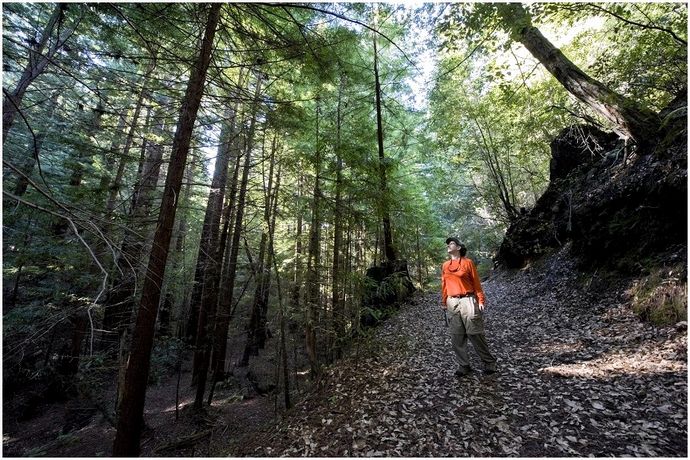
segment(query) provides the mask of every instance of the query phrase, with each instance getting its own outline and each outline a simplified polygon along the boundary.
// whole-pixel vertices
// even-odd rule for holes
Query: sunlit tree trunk
[[[221,235],[220,225],[227,182],[228,168],[234,138],[237,108],[237,103],[234,108],[226,107],[225,120],[221,134],[215,166],[215,170],[209,194],[204,221],[204,227],[208,233],[208,239],[200,242],[200,253],[206,253],[203,275],[203,284],[201,300],[197,321],[196,344],[194,359],[194,376],[198,377],[200,370],[208,367],[202,363],[208,360],[209,330],[212,330],[218,299],[218,291],[222,265],[223,253],[219,251],[220,247],[219,242]]]
[[[212,237],[218,242],[218,237],[213,235],[215,230],[213,223],[222,211],[222,204],[227,178],[227,167],[232,152],[237,142],[237,121],[240,104],[240,98],[237,96],[232,108],[227,109],[226,117],[228,120],[227,131],[224,136],[227,150],[225,154],[223,193],[220,197],[214,196],[214,202],[210,194],[204,218],[196,265],[195,274],[190,303],[191,309],[187,328],[189,341],[193,343],[197,342],[197,336],[199,328],[200,309],[203,298],[204,287],[206,283],[207,266],[214,263],[217,244],[213,244]],[[214,180],[217,181],[216,176],[221,172],[217,161],[214,173]],[[243,73],[240,72],[238,84],[240,89],[244,83]],[[194,375],[196,379],[198,367],[194,366]],[[203,312],[204,317],[208,317],[208,312]]]
[[[165,269],[181,184],[191,140],[191,136],[203,93],[207,70],[210,62],[213,41],[219,19],[221,4],[215,3],[208,6],[208,17],[200,52],[198,58],[192,67],[191,74],[183,101],[173,143],[170,163],[156,231],[153,242],[147,273],[144,282],[141,301],[132,337],[130,357],[126,372],[124,393],[117,422],[117,430],[113,447],[113,455],[122,457],[139,455],[143,414],[156,319]]]
[[[219,306],[213,331],[212,358],[212,370],[214,376],[219,376],[224,373],[230,315],[231,300],[234,294],[234,288],[240,238],[242,231],[246,195],[251,161],[255,130],[259,109],[259,102],[264,75],[258,71],[255,86],[255,92],[252,105],[250,124],[245,139],[243,172],[237,199],[235,225],[233,232],[230,258],[228,262],[228,269],[227,278],[223,281],[228,284],[226,294],[228,302],[222,302]],[[194,404],[199,404],[201,379],[206,379],[205,375],[200,372],[198,376],[199,382],[197,388],[197,400]]]
[[[657,133],[660,123],[657,115],[651,111],[642,107],[634,101],[614,92],[602,83],[589,76],[566,57],[563,53],[544,37],[538,29],[532,25],[530,15],[519,3],[499,4],[498,10],[502,19],[514,38],[525,46],[528,50],[570,93],[590,107],[611,123],[614,129],[621,137],[632,139],[641,144],[650,141]]]

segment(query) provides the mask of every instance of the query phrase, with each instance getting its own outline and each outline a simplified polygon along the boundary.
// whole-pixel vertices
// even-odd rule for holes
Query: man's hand
[[[485,307],[484,308],[484,304],[483,303],[479,303],[479,310],[483,312]]]
[[[441,307],[439,307],[443,310],[447,310],[447,308],[448,308],[446,303],[442,301],[441,302]]]

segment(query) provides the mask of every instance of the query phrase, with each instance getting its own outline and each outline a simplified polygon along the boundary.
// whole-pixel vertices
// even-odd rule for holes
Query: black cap
[[[450,243],[451,241],[456,243],[456,245],[460,246],[461,244],[458,238],[454,237],[450,237],[446,239],[446,245]]]

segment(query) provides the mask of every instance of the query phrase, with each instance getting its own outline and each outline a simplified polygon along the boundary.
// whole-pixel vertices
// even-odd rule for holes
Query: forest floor
[[[326,370],[318,383],[289,412],[277,417],[276,402],[280,395],[260,396],[237,390],[237,385],[220,385],[213,405],[201,415],[190,411],[194,393],[190,385],[189,363],[184,365],[179,388],[173,375],[148,389],[145,418],[148,429],[142,439],[142,456],[190,457],[241,456],[452,456],[516,456],[527,457],[602,456],[687,457],[687,322],[663,328],[640,322],[627,306],[624,292],[614,287],[603,291],[594,278],[583,280],[567,257],[555,257],[537,266],[517,272],[497,274],[483,284],[487,295],[486,327],[488,342],[498,360],[498,374],[483,376],[476,355],[470,350],[475,374],[458,380],[438,293],[419,294],[402,306],[399,312],[360,341],[347,357]],[[110,455],[115,429],[96,411],[81,428],[60,435],[67,411],[63,403],[45,407],[41,415],[23,423],[3,421],[3,456],[93,457]],[[174,415],[176,398],[181,406],[179,418]]]

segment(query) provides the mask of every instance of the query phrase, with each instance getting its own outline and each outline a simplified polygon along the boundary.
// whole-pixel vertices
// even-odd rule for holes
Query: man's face
[[[458,245],[453,241],[452,241],[447,244],[447,251],[448,253],[452,253],[458,251],[459,249]]]

